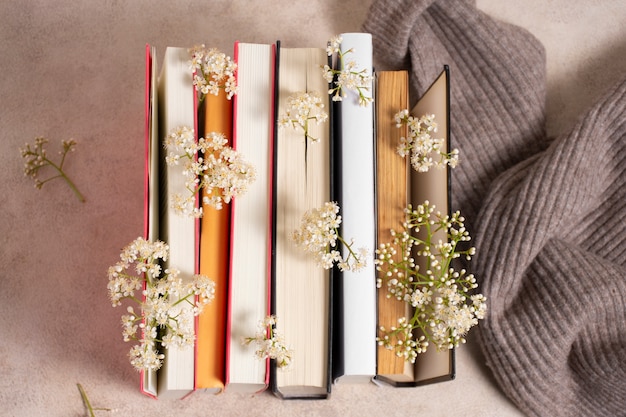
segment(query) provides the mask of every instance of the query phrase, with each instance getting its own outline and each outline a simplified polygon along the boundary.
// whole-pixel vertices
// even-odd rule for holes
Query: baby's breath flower
[[[64,171],[63,168],[67,154],[75,151],[76,141],[72,139],[62,141],[62,149],[59,153],[62,157],[58,164],[52,161],[47,155],[44,145],[48,143],[47,139],[43,137],[37,137],[33,146],[27,143],[24,148],[19,148],[22,157],[26,159],[24,166],[24,174],[34,179],[36,188],[41,189],[45,183],[57,178],[63,178],[74,193],[81,202],[85,202],[85,198],[80,192]],[[49,166],[55,170],[56,174],[42,181],[38,178],[39,170],[47,166]]]
[[[403,157],[409,156],[411,164],[416,171],[421,172],[426,172],[432,167],[444,167],[446,164],[453,168],[458,164],[458,150],[455,149],[450,152],[445,152],[445,142],[443,138],[434,138],[431,135],[437,132],[437,124],[434,120],[435,116],[431,113],[418,118],[409,115],[409,110],[405,109],[398,112],[394,117],[397,127],[401,127],[406,124],[408,128],[408,137],[401,137],[397,150],[398,154]]]
[[[372,90],[373,77],[371,73],[368,69],[359,69],[356,61],[345,61],[346,55],[353,52],[352,48],[346,51],[341,50],[341,44],[342,40],[341,36],[335,36],[328,42],[326,50],[328,56],[332,56],[336,54],[338,70],[328,65],[322,66],[322,75],[327,82],[333,84],[327,93],[332,96],[332,101],[341,101],[348,95],[347,91],[354,91],[358,96],[358,101],[360,106],[366,106],[373,101]]]
[[[465,342],[465,334],[486,315],[486,298],[481,294],[469,294],[478,287],[475,277],[464,269],[457,271],[452,266],[452,260],[464,255],[468,261],[475,252],[475,248],[461,249],[458,245],[471,239],[463,224],[464,220],[458,211],[448,216],[437,211],[435,206],[426,201],[414,209],[410,206],[405,210],[406,218],[401,231],[392,231],[392,243],[381,243],[376,251],[375,265],[379,273],[378,288],[386,286],[387,296],[409,304],[413,310],[413,317],[401,317],[395,327],[388,329],[382,326],[379,330],[378,344],[396,352],[396,354],[413,363],[417,355],[425,351],[431,343],[439,350],[451,349]],[[447,241],[434,240],[432,235],[438,230],[446,230]],[[423,269],[416,263],[414,256],[424,258]]]
[[[185,284],[181,278],[179,270],[172,268],[162,271],[158,264],[168,258],[169,246],[162,241],[152,242],[142,238],[137,238],[122,250],[119,262],[108,269],[109,280],[108,287],[111,302],[114,307],[120,305],[124,299],[140,305],[140,312],[136,313],[132,306],[127,306],[127,314],[122,315],[122,335],[125,342],[133,340],[140,342],[129,350],[130,363],[138,370],[155,370],[160,368],[164,357],[159,349],[172,346],[183,347],[193,346],[195,336],[192,319],[189,314],[183,313],[182,304],[186,303],[193,306],[193,314],[198,315],[206,305],[214,299],[215,283],[204,275],[195,275],[191,283]]]
[[[229,203],[233,197],[244,194],[256,177],[256,172],[253,166],[249,163],[236,151],[227,145],[227,140],[223,134],[215,132],[211,132],[196,142],[193,129],[183,126],[172,129],[167,136],[164,143],[167,150],[166,163],[172,165],[184,164],[183,174],[186,180],[185,184],[189,194],[172,194],[170,204],[178,214],[193,217],[202,217],[202,208],[197,208],[196,197],[203,188],[206,192],[202,202],[220,210],[223,203]]]
[[[339,35],[334,35],[336,36],[332,36],[327,45],[326,51],[328,56],[333,56],[331,55],[337,54],[341,52],[341,45],[343,38]]]
[[[208,94],[217,95],[222,88],[226,93],[229,100],[237,92],[237,88],[235,75],[237,64],[228,56],[214,48],[206,48],[204,44],[195,46],[189,49],[191,59],[189,64],[191,68],[195,73],[193,83],[197,91],[199,91],[202,99]]]
[[[279,116],[278,121],[279,127],[284,128],[302,129],[304,133],[305,139],[309,138],[313,142],[319,141],[319,138],[315,138],[309,135],[309,123],[312,122],[319,124],[326,122],[328,119],[328,114],[323,111],[324,105],[321,98],[314,92],[310,93],[302,92],[288,97],[287,102],[287,107],[284,113]]]
[[[277,322],[276,316],[270,315],[259,322],[258,331],[254,337],[245,337],[242,342],[245,345],[256,344],[255,356],[261,360],[268,358],[275,360],[278,368],[283,369],[287,369],[292,361],[293,355],[293,350],[287,347],[283,338],[276,330]]]
[[[303,215],[300,228],[293,232],[292,237],[297,246],[312,254],[316,257],[318,265],[328,270],[336,263],[342,271],[349,270],[358,271],[367,265],[368,250],[365,248],[353,249],[354,241],[348,242],[340,235],[338,230],[342,220],[339,214],[339,205],[335,202],[326,202],[323,207],[311,209]],[[341,242],[347,251],[344,259],[338,250],[334,249],[337,245],[337,241]]]

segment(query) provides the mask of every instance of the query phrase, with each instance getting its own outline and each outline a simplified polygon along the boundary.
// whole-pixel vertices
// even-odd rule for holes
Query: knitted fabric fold
[[[373,35],[377,69],[409,68],[413,103],[447,63],[451,70],[451,142],[460,152],[460,165],[452,171],[452,209],[462,211],[478,252],[470,267],[480,281],[480,291],[488,297],[488,316],[479,326],[480,342],[488,364],[504,393],[528,415],[557,416],[626,415],[626,390],[626,79],[607,92],[568,133],[550,141],[545,135],[545,55],[542,45],[524,29],[497,21],[478,10],[472,2],[461,0],[380,0],[373,3],[363,29]]]

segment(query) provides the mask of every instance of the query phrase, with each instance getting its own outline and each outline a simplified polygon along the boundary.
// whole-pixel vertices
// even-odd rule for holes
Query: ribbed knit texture
[[[414,103],[446,64],[450,66],[451,88],[451,144],[460,150],[460,165],[452,171],[452,206],[465,216],[478,251],[470,267],[480,281],[480,291],[488,297],[488,317],[479,324],[480,342],[488,364],[503,391],[525,414],[543,416],[626,416],[626,79],[608,91],[568,133],[550,141],[545,136],[545,54],[542,45],[524,29],[496,21],[478,10],[472,2],[460,0],[375,0],[363,29],[373,34],[376,66],[381,69],[409,68]]]

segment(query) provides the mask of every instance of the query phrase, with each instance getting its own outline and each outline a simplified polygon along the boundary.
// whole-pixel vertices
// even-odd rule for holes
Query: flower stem
[[[82,194],[68,176],[63,172],[62,165],[58,166],[50,160],[48,158],[44,158],[47,163],[55,169],[56,169],[59,174],[66,182],[77,197],[83,204],[86,200]]]
[[[80,383],[76,383],[84,403],[87,408],[89,412],[90,417],[95,417],[94,409],[93,408],[84,389]]]

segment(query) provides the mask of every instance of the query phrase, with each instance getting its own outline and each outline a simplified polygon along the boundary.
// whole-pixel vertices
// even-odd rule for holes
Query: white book
[[[226,391],[256,392],[267,388],[269,381],[269,361],[257,359],[254,345],[242,345],[243,338],[254,337],[258,330],[258,325],[270,312],[269,298],[270,294],[272,177],[273,110],[275,45],[243,43],[236,42],[234,58],[238,65],[237,72],[238,93],[234,96],[233,129],[233,146],[256,169],[256,180],[249,187],[246,193],[232,200],[230,292],[226,347]]]
[[[340,159],[339,166],[341,180],[339,186],[342,221],[341,225],[343,238],[349,241],[354,238],[354,248],[366,247],[370,253],[366,267],[356,272],[344,271],[339,281],[341,286],[339,293],[340,310],[338,340],[334,342],[339,348],[339,357],[335,357],[340,369],[336,369],[335,375],[338,381],[347,379],[367,381],[376,375],[376,273],[373,261],[373,254],[376,242],[374,128],[374,103],[364,106],[359,105],[359,96],[353,91],[347,91],[347,96],[340,102],[338,139],[340,143]],[[353,51],[344,55],[344,63],[354,61],[359,69],[365,69],[370,76],[373,70],[372,43],[371,33],[343,33],[342,38],[341,49],[344,53],[350,49]],[[363,91],[368,97],[373,97],[373,84],[368,91]]]
[[[197,220],[192,217],[176,213],[170,203],[170,196],[177,193],[184,195],[188,193],[183,172],[183,164],[167,166],[161,156],[161,200],[159,238],[169,244],[170,252],[166,267],[178,268],[182,282],[191,282],[196,271],[196,228]],[[192,82],[192,73],[188,63],[190,58],[186,48],[168,47],[165,52],[158,84],[159,128],[161,142],[172,129],[181,126],[195,128],[195,92]],[[194,390],[195,352],[193,346],[180,348],[172,346],[164,350],[165,358],[157,374],[158,379],[157,396],[161,398],[181,398]],[[194,324],[193,307],[187,303],[181,303],[182,314]]]

